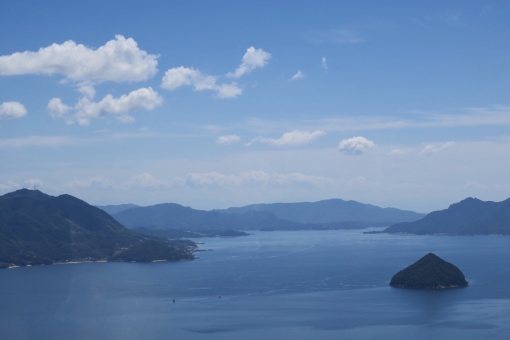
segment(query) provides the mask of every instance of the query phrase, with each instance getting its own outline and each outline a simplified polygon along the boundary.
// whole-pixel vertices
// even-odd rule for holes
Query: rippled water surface
[[[200,259],[188,262],[139,264],[125,263],[97,263],[19,268],[0,271],[0,339],[307,339],[450,339],[454,336],[464,339],[510,339],[510,237],[486,236],[455,237],[439,236],[364,235],[361,231],[301,231],[297,232],[257,232],[247,237],[220,239],[200,239],[202,249],[213,249],[197,253]],[[418,291],[389,288],[388,282],[392,275],[430,251],[459,267],[470,282],[470,287],[444,291]]]

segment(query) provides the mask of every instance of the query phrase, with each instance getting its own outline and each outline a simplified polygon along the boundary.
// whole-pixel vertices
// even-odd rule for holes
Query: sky
[[[468,197],[497,201],[510,197],[510,3],[506,1],[140,1],[44,1],[8,0],[0,2],[0,195],[21,188],[36,188],[51,195],[70,194],[96,205],[131,203],[142,205],[173,202],[199,209],[212,209],[258,203],[314,201],[335,198],[423,212],[437,210]]]

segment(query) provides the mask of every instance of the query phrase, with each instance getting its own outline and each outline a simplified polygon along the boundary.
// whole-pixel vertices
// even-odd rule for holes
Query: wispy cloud
[[[433,154],[443,151],[445,149],[450,148],[455,146],[455,143],[453,142],[447,142],[447,143],[440,145],[426,145],[420,153],[425,155],[430,156]]]
[[[218,98],[235,98],[243,93],[243,89],[235,82],[219,84],[220,76],[215,76],[202,73],[199,69],[181,66],[167,70],[162,80],[161,87],[170,91],[173,91],[183,86],[193,86],[195,91],[215,91]],[[271,54],[260,48],[256,50],[253,46],[248,48],[246,52],[243,56],[241,65],[233,72],[226,73],[226,77],[235,78],[239,78],[244,75],[249,73],[258,68],[263,68],[271,57]]]
[[[16,147],[16,148],[29,146],[44,147],[53,147],[62,145],[66,145],[70,141],[69,137],[63,136],[47,136],[49,137],[41,136],[31,136],[29,137],[4,139],[0,140],[0,147]]]
[[[291,77],[290,81],[293,82],[291,81],[296,81],[296,80],[304,78],[304,75],[299,69],[298,72]]]
[[[409,112],[414,114],[406,116],[413,119],[383,116],[369,116],[337,118],[330,118],[313,120],[291,121],[272,121],[268,120],[252,119],[246,122],[246,125],[256,131],[273,132],[279,131],[290,128],[301,129],[305,127],[327,132],[385,130],[391,129],[420,128],[454,127],[471,126],[510,126],[510,107],[506,106],[496,106],[488,108],[469,108],[463,109],[459,114],[442,114],[423,112]]]
[[[217,138],[216,143],[219,144],[231,144],[239,142],[241,138],[237,135],[224,135],[226,136],[221,136]]]
[[[325,72],[326,71],[328,70],[328,66],[327,62],[326,57],[322,57],[322,62],[321,64]]]
[[[389,152],[388,155],[393,156],[399,156],[404,155],[409,153],[414,149],[406,148],[404,149],[394,149]]]
[[[148,173],[143,173],[134,177],[133,177],[121,185],[124,187],[137,187],[145,189],[148,188],[159,188],[171,186],[175,183],[173,181],[169,181],[157,179],[152,175]]]
[[[267,52],[260,48],[256,50],[253,46],[248,48],[242,59],[241,65],[233,72],[227,74],[228,77],[238,78],[245,74],[249,73],[257,68],[263,68],[267,64],[269,59],[271,59],[271,54]]]
[[[331,179],[319,176],[312,176],[299,173],[277,173],[269,174],[263,171],[251,171],[233,175],[226,175],[218,172],[198,173],[191,173],[187,175],[184,181],[184,185],[191,186],[234,186],[257,185],[281,185],[304,184],[319,185],[331,182]]]
[[[12,181],[6,181],[8,182],[0,183],[0,191],[6,192],[16,190],[22,187],[17,183]]]
[[[281,137],[277,139],[273,138],[267,138],[259,136],[259,137],[253,139],[248,143],[244,145],[249,146],[256,142],[266,143],[277,146],[296,145],[300,145],[307,144],[311,142],[315,139],[326,134],[324,131],[312,131],[314,132],[307,131],[303,131],[295,130],[290,132],[284,133]]]
[[[83,138],[68,136],[33,136],[14,138],[0,139],[0,148],[11,148],[34,147],[54,147],[63,146],[67,147],[74,146],[89,146],[94,143],[110,142],[115,141],[123,141],[129,139],[156,138],[170,138],[193,137],[198,135],[188,134],[179,134],[163,133],[148,131],[118,132],[111,133],[108,131],[104,132],[101,132],[102,136],[91,138]]]
[[[227,174],[216,172],[199,172],[189,173],[182,177],[174,177],[166,179],[158,178],[151,174],[146,172],[132,177],[125,181],[116,182],[101,176],[80,179],[76,178],[62,184],[49,184],[37,179],[31,179],[24,181],[22,186],[10,181],[4,184],[0,183],[0,191],[11,191],[24,187],[33,188],[34,186],[48,190],[59,192],[71,190],[90,189],[125,190],[133,189],[154,190],[169,188],[198,187],[219,186],[268,186],[309,185],[321,185],[332,183],[332,179],[321,176],[308,175],[296,172],[290,173],[269,173],[262,171],[248,171],[235,174]]]
[[[313,31],[305,33],[304,37],[307,40],[314,43],[335,43],[339,44],[352,43],[360,43],[364,42],[364,39],[360,37],[357,33],[350,29],[328,29],[330,30]]]
[[[201,91],[208,90],[217,92],[217,98],[234,98],[242,94],[242,90],[235,81],[229,84],[217,84],[218,77],[204,74],[199,70],[182,66],[170,69],[166,72],[162,80],[161,87],[170,91],[173,91],[182,86],[188,85],[193,86],[195,91]]]

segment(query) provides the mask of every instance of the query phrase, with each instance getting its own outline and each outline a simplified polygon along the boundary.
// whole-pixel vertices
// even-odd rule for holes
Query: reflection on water
[[[301,231],[297,232],[257,232],[248,237],[221,239],[206,239],[201,249],[214,249],[198,253],[199,260],[189,262],[144,264],[106,263],[20,268],[0,271],[0,339],[13,339],[280,339],[284,338],[303,339],[406,339],[410,337],[417,339],[449,339],[453,336],[469,339],[510,339],[510,246],[510,237],[437,237],[431,236],[365,235],[360,231]],[[390,288],[387,283],[394,273],[412,263],[428,252],[432,252],[458,266],[470,281],[470,287],[445,291],[416,291]]]

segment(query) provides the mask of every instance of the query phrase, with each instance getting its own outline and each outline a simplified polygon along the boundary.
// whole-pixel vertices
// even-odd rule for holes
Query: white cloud
[[[63,104],[61,99],[59,98],[52,98],[49,102],[47,106],[48,111],[51,116],[57,118],[61,117],[68,111],[72,109],[70,106]]]
[[[143,173],[139,175],[134,177],[133,177],[123,184],[125,185],[123,186],[130,187],[151,188],[157,188],[164,187],[172,185],[172,183],[167,181],[157,179],[152,175],[148,173]]]
[[[426,145],[420,153],[420,154],[424,154],[428,156],[432,155],[432,154],[440,152],[447,148],[454,147],[456,143],[452,142],[448,142],[442,145]]]
[[[49,75],[58,74],[75,81],[114,81],[118,82],[129,81],[141,81],[149,79],[157,72],[157,56],[149,54],[145,51],[139,49],[136,41],[131,38],[126,39],[121,35],[117,35],[114,40],[110,40],[104,45],[95,50],[70,40],[60,44],[55,43],[47,47],[41,48],[36,52],[29,51],[0,56],[0,75],[45,74]]]
[[[298,71],[295,75],[294,74],[290,80],[291,81],[293,81],[304,78],[304,74],[299,70]]]
[[[133,123],[135,120],[136,119],[132,116],[128,115],[120,115],[115,117],[116,120],[122,123]]]
[[[110,114],[118,115],[117,119],[122,122],[130,122],[134,121],[134,118],[126,114],[141,109],[152,110],[159,106],[163,103],[163,98],[155,91],[150,87],[147,88],[141,88],[131,92],[129,94],[120,96],[119,98],[115,98],[110,94],[106,96],[99,102],[93,102],[86,96],[82,97],[74,108],[75,112],[74,119],[81,125],[88,125],[91,119],[101,117]]]
[[[339,143],[338,150],[346,154],[355,155],[360,155],[366,150],[375,146],[375,143],[361,136],[356,136],[358,137],[354,137],[347,139],[343,140]]]
[[[394,149],[387,154],[389,155],[402,155],[406,152],[404,150],[398,149]]]
[[[172,91],[182,86],[187,85],[193,86],[196,91],[200,91],[209,90],[216,91],[219,98],[234,98],[241,94],[242,94],[242,89],[238,87],[237,83],[233,82],[230,84],[224,84],[218,85],[216,76],[206,75],[197,69],[180,66],[181,67],[174,68],[167,70],[162,80],[161,87],[168,90]]]
[[[220,98],[234,98],[238,96],[239,95],[241,95],[243,90],[240,88],[236,82],[233,82],[229,84],[224,84],[217,86],[214,90],[218,91],[217,96]]]
[[[243,90],[235,81],[229,84],[218,84],[219,77],[205,74],[198,69],[181,66],[167,70],[163,78],[160,86],[166,90],[173,91],[182,86],[193,86],[195,91],[202,91],[206,90],[215,91],[218,98],[234,98],[242,94]],[[242,58],[243,62],[234,73],[228,73],[227,76],[237,78],[257,68],[263,67],[267,64],[267,60],[271,58],[271,55],[261,49],[257,49],[250,47]]]
[[[241,138],[240,137],[240,136],[233,134],[235,135],[227,135],[218,137],[216,141],[217,144],[230,144],[239,142]]]
[[[203,83],[206,78],[210,78],[210,82],[215,83],[216,79],[210,76],[205,76],[198,70],[181,66],[167,70],[162,80],[161,87],[166,89],[172,91],[184,85],[191,85],[199,82]]]
[[[86,96],[91,99],[93,99],[94,98],[96,93],[95,89],[91,84],[83,83],[79,85],[78,91],[85,96]]]
[[[321,185],[332,181],[326,177],[304,175],[300,173],[287,173],[289,174],[278,173],[268,174],[263,171],[251,171],[247,172],[244,172],[237,175],[227,175],[216,172],[198,173],[191,173],[187,175],[183,183],[188,186],[232,186],[255,185],[281,185],[304,184]]]
[[[100,188],[113,188],[114,184],[109,180],[99,176],[100,177],[94,177],[86,179],[77,179],[75,178],[71,181],[66,183],[58,188],[62,190],[77,189]]]
[[[271,58],[271,54],[266,52],[260,48],[256,50],[253,46],[248,48],[242,59],[242,64],[233,72],[228,73],[227,76],[235,78],[239,78],[239,77],[252,71],[257,68],[261,68],[265,66],[270,58]]]
[[[259,137],[253,139],[248,143],[244,145],[249,146],[255,142],[259,142],[266,143],[277,146],[294,145],[298,145],[307,144],[311,142],[315,139],[326,134],[324,131],[316,131],[312,132],[295,130],[290,132],[284,133],[279,139]]]
[[[10,102],[5,102],[1,104],[0,105],[0,119],[8,119],[19,118],[25,116],[27,113],[27,111],[23,104],[22,104],[18,102],[12,101]]]
[[[328,67],[326,58],[324,57],[322,57],[322,66],[325,71],[327,71]]]

